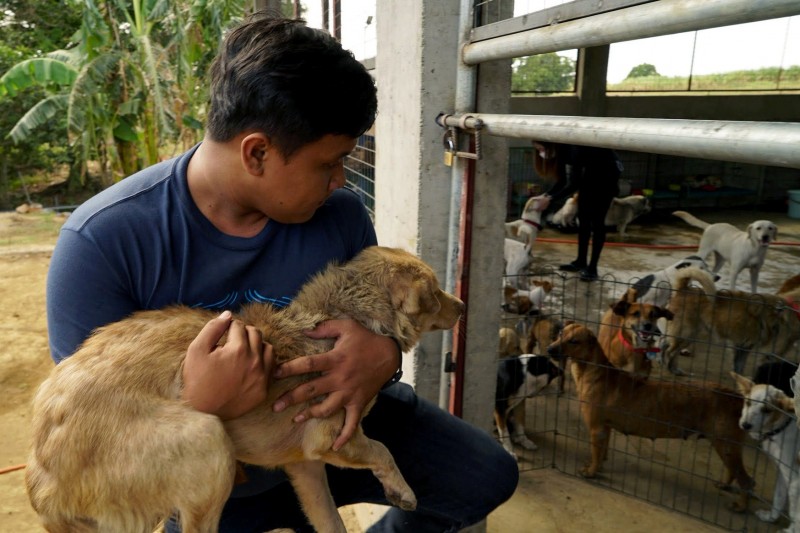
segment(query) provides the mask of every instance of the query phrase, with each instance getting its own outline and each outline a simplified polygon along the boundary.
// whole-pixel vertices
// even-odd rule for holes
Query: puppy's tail
[[[688,268],[681,269],[676,277],[676,284],[675,288],[678,290],[683,290],[687,289],[692,281],[695,281],[701,285],[704,293],[708,296],[712,296],[716,294],[716,287],[712,276],[708,273],[696,267],[688,267]]]
[[[671,214],[680,218],[689,224],[693,226],[698,228],[703,229],[707,228],[710,224],[699,219],[687,212],[683,211],[676,211]]]

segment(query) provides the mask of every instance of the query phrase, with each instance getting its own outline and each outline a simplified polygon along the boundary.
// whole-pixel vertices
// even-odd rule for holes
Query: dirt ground
[[[0,405],[0,514],[0,533],[40,531],[37,520],[28,503],[23,484],[24,470],[15,468],[25,463],[29,437],[29,403],[36,387],[48,373],[52,364],[48,354],[44,302],[46,270],[62,219],[51,213],[30,214],[0,213],[0,301],[6,317],[0,329],[0,390],[2,394]],[[632,498],[549,468],[524,471],[517,494],[488,518],[487,528],[490,533],[594,531],[598,533],[617,531],[621,528],[633,532],[665,531],[669,530],[716,531],[720,529],[678,513]],[[613,272],[618,279],[628,279],[667,265],[691,252],[684,250],[657,251],[609,246],[603,256],[599,273]],[[630,225],[627,242],[660,242],[666,244],[697,244],[700,232],[678,222],[653,221]],[[770,251],[761,279],[760,290],[773,293],[782,280],[798,272],[800,247],[777,247]],[[780,214],[726,211],[705,213],[700,217],[713,222],[725,218],[740,227],[757,218],[770,218],[780,227],[779,240],[800,242],[800,222]],[[542,241],[535,246],[550,265],[572,260],[575,245]],[[540,238],[574,239],[545,229]],[[345,510],[352,531],[360,531],[350,510]],[[740,289],[746,281],[740,277]]]

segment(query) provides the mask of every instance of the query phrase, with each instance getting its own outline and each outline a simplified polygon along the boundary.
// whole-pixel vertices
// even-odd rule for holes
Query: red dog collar
[[[661,350],[657,347],[653,347],[635,348],[623,335],[622,328],[619,331],[618,337],[625,347],[637,353],[659,353]]]
[[[541,231],[542,229],[542,225],[536,222],[530,220],[524,219],[522,219],[524,222],[534,227],[538,230]]]

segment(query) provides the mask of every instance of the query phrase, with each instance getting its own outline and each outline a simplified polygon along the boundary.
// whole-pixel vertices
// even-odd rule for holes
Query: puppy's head
[[[622,332],[634,348],[645,348],[654,346],[658,338],[662,333],[657,324],[659,318],[670,320],[674,317],[672,311],[650,304],[645,304],[637,302],[637,290],[631,286],[620,300],[611,306],[614,314],[622,318]]]
[[[561,333],[560,338],[549,345],[546,350],[548,355],[558,360],[570,358],[576,361],[594,361],[598,349],[602,353],[595,334],[585,326],[575,323],[570,323],[565,326]]]
[[[756,384],[751,380],[732,371],[730,375],[734,378],[738,390],[745,397],[739,424],[743,430],[762,435],[778,428],[786,421],[787,412],[792,413],[794,409],[794,401],[774,386],[766,384]]]
[[[777,226],[769,220],[758,220],[748,225],[748,233],[750,238],[757,242],[759,246],[766,247],[777,238]]]
[[[395,323],[388,325],[392,330],[391,334],[402,343],[404,350],[410,349],[419,339],[419,335],[424,332],[455,327],[464,310],[464,303],[458,298],[443,291],[432,268],[414,255],[399,249],[374,246],[364,250],[349,265],[355,269],[356,280],[372,278],[373,283],[388,291],[391,306],[395,315]],[[370,306],[371,302],[367,299],[363,306]],[[357,282],[352,290],[359,290]],[[386,324],[379,326],[386,328]]]

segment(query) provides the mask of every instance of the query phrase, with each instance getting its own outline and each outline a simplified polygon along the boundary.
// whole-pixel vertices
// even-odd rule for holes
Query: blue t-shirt
[[[307,223],[285,224],[270,220],[258,235],[248,238],[226,235],[214,227],[195,205],[188,190],[186,170],[196,147],[182,155],[140,171],[98,194],[79,207],[64,224],[52,257],[47,282],[48,331],[52,358],[57,362],[73,353],[84,339],[97,327],[122,319],[137,310],[162,308],[174,303],[217,310],[236,310],[245,303],[256,301],[286,306],[302,284],[332,261],[346,261],[368,246],[376,244],[374,228],[360,199],[351,190],[337,190]]]

